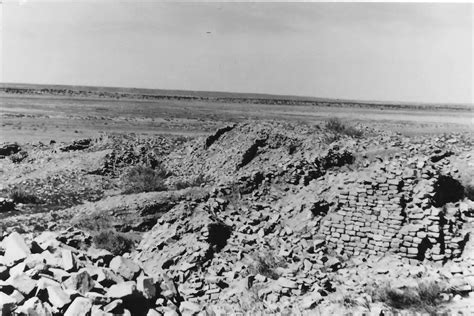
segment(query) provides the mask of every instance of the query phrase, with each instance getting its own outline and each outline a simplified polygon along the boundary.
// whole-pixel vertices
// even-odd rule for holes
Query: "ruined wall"
[[[426,259],[440,261],[459,257],[467,236],[461,235],[460,211],[453,205],[446,207],[437,200],[438,190],[447,190],[439,186],[440,170],[442,163],[438,164],[423,159],[413,159],[409,161],[400,160],[388,163],[382,163],[369,169],[367,173],[359,178],[347,181],[344,185],[339,187],[340,193],[336,200],[336,208],[324,220],[321,225],[321,231],[326,237],[327,245],[331,248],[337,249],[349,255],[367,254],[372,255],[381,255],[388,252],[395,252],[407,257],[421,260]]]

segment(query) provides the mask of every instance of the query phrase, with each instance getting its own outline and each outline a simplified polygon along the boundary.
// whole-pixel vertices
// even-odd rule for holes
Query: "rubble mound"
[[[177,301],[176,291],[168,292],[175,287],[171,280],[148,276],[139,265],[126,256],[113,256],[109,251],[92,248],[84,249],[88,236],[81,232],[70,229],[60,233],[46,232],[27,242],[19,233],[12,233],[4,238],[1,243],[6,252],[0,258],[2,263],[0,271],[0,312],[4,315],[156,315],[166,312],[179,312],[179,305],[171,302]]]
[[[260,121],[227,125],[208,136],[181,140],[161,138],[151,139],[125,138],[102,145],[96,141],[83,153],[59,153],[84,157],[99,157],[93,150],[102,150],[100,156],[105,158],[92,164],[80,163],[99,179],[115,179],[131,165],[144,165],[152,169],[155,163],[170,173],[167,182],[168,191],[113,195],[75,205],[65,210],[28,216],[24,215],[2,219],[5,230],[0,252],[0,310],[5,313],[52,315],[111,315],[116,314],[147,315],[250,314],[273,313],[303,315],[342,315],[350,313],[385,315],[402,310],[455,312],[473,309],[474,283],[474,216],[471,182],[474,175],[472,134],[406,137],[386,131],[375,133],[366,127],[362,136],[338,135],[321,127]],[[119,256],[95,248],[94,238],[102,231],[138,237],[135,248]],[[185,189],[173,190],[169,184],[194,177],[202,180],[181,184]]]
[[[296,126],[284,123],[268,122],[250,122],[229,126],[219,129],[212,135],[206,138],[200,138],[185,144],[182,149],[175,151],[168,156],[164,162],[168,169],[173,171],[177,175],[188,176],[202,174],[222,182],[231,182],[241,177],[246,177],[261,171],[264,175],[280,173],[285,166],[289,168],[299,165],[300,168],[305,169],[307,174],[318,173],[319,169],[352,162],[352,156],[349,152],[341,153],[344,157],[336,157],[337,149],[326,154],[324,159],[318,160],[323,150],[330,148],[325,140],[328,133],[317,126]]]
[[[111,175],[118,176],[125,168],[136,165],[143,165],[154,169],[161,164],[163,157],[167,155],[178,146],[185,142],[186,138],[170,137],[155,137],[151,139],[130,136],[126,138],[113,138],[110,140],[99,140],[98,143],[104,142],[112,143],[113,150],[105,156],[101,167],[92,173],[103,175]]]

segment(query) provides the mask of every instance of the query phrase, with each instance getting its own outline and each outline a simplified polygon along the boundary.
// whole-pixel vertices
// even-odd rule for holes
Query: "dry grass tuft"
[[[337,118],[330,118],[330,119],[326,121],[325,126],[326,129],[332,132],[336,135],[345,135],[354,138],[358,138],[362,137],[363,133],[362,131],[352,126],[346,125],[340,120]],[[338,137],[334,135],[334,139],[338,139]]]
[[[111,230],[101,232],[93,237],[93,242],[96,247],[100,249],[105,249],[109,251],[115,255],[122,255],[125,253],[130,252],[134,247],[134,241],[123,234],[121,234]]]
[[[39,198],[36,196],[32,194],[25,191],[24,189],[20,188],[13,188],[10,193],[9,196],[15,203],[32,204],[37,204],[41,202]]]
[[[127,169],[122,176],[121,180],[123,193],[127,194],[144,192],[161,191],[165,191],[167,188],[164,181],[170,174],[167,170],[160,166],[154,169],[141,165],[137,165]]]

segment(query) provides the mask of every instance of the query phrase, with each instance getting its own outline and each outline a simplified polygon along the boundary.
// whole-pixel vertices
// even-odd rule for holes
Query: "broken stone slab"
[[[121,276],[115,273],[115,272],[108,268],[99,268],[93,276],[96,275],[97,277],[96,281],[102,285],[105,286],[111,286],[109,285],[120,283],[125,281],[125,279]]]
[[[48,286],[46,288],[48,295],[48,299],[51,304],[58,309],[61,309],[70,303],[71,303],[71,299],[69,295],[59,286]]]
[[[25,272],[26,268],[26,264],[25,262],[21,262],[10,268],[9,273],[10,277],[23,274]]]
[[[92,307],[92,300],[88,298],[82,297],[77,297],[67,309],[64,315],[65,316],[80,316],[89,315],[90,312]]]
[[[128,281],[113,285],[109,288],[107,292],[107,296],[114,298],[122,298],[133,295],[137,290],[137,286],[135,282],[136,281]]]
[[[26,244],[22,236],[15,231],[8,236],[4,239],[2,243],[5,250],[4,259],[3,257],[4,262],[7,266],[11,266],[20,261],[28,257],[31,253],[30,249]]]
[[[111,270],[122,276],[127,280],[132,280],[137,276],[140,271],[140,267],[132,260],[128,258],[125,258],[121,256],[115,256],[111,261],[109,267]]]
[[[298,288],[298,284],[296,282],[283,277],[281,277],[276,281],[278,285],[284,288],[296,289]]]
[[[70,273],[63,270],[64,269],[53,268],[49,268],[49,270],[52,274],[52,276],[56,281],[61,282],[62,282],[68,278],[69,278],[71,274]]]
[[[38,297],[33,297],[29,299],[23,304],[24,305],[18,307],[16,311],[17,314],[22,315],[32,315],[51,316],[53,315],[51,306],[46,302],[42,302]]]
[[[32,293],[35,288],[37,284],[36,281],[24,274],[20,274],[9,278],[7,281],[8,285],[9,284],[20,292],[26,296],[28,296]]]
[[[322,295],[318,292],[316,291],[314,291],[310,293],[306,295],[305,295],[301,301],[301,307],[304,309],[311,309],[313,308],[323,300],[323,299]]]
[[[109,297],[105,295],[99,293],[93,292],[89,292],[85,294],[85,298],[86,297],[92,300],[94,305],[105,305],[111,302],[112,299]]]
[[[201,307],[199,304],[192,302],[188,301],[184,301],[180,303],[179,309],[182,315],[183,314],[189,314],[193,315],[198,313],[201,311]]]
[[[156,310],[154,309],[149,309],[146,315],[147,316],[160,316],[163,315]]]
[[[66,249],[62,249],[61,253],[62,259],[62,266],[65,271],[70,272],[74,270],[76,270],[76,260],[71,250]]]
[[[61,242],[56,239],[58,236],[57,232],[46,231],[41,233],[41,234],[34,238],[32,243],[34,243],[39,247],[45,251],[47,250],[48,251],[53,252],[57,250],[59,248],[66,245],[61,245]]]
[[[67,290],[76,291],[83,295],[89,291],[93,288],[94,288],[94,281],[87,271],[83,270],[80,271],[72,274],[71,274],[69,278],[65,281],[63,283],[64,286]]]
[[[150,299],[150,300],[156,297],[156,288],[155,284],[154,279],[150,277],[146,277],[142,275],[140,275],[137,279],[137,290],[142,293],[142,294],[146,299]]]
[[[116,314],[118,309],[122,307],[123,301],[120,299],[116,299],[106,305],[102,308],[104,312],[112,313]]]
[[[17,290],[13,290],[13,291],[10,295],[11,298],[15,300],[17,304],[20,304],[25,301],[26,298],[25,297],[22,293]]]
[[[38,290],[42,290],[45,289],[50,286],[60,286],[60,282],[48,277],[41,277],[37,282],[37,286]]]
[[[112,258],[113,258],[113,254],[110,251],[103,249],[89,248],[87,252],[87,256],[94,262],[101,260],[106,263],[109,263]]]
[[[99,308],[101,308],[101,306],[97,305],[93,305],[91,309],[91,315],[98,316],[114,316],[114,314],[112,313],[108,313]]]
[[[0,291],[0,315],[11,315],[13,310],[16,306],[16,300],[8,295]]]

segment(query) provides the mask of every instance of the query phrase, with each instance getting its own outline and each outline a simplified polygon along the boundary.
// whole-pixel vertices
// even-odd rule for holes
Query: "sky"
[[[284,94],[347,99],[393,101],[447,103],[473,103],[473,4],[420,3],[181,3],[142,1],[64,1],[3,0],[1,7],[1,33],[0,78],[1,82],[88,85],[189,90],[221,91]]]

